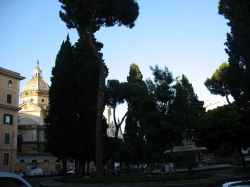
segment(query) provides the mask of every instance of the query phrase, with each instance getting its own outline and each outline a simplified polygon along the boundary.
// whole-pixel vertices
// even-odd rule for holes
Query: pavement
[[[207,166],[202,168],[193,168],[193,172],[194,171],[205,173],[212,174],[212,178],[207,179],[191,180],[174,181],[162,182],[137,183],[127,183],[105,184],[95,184],[65,183],[57,182],[53,180],[45,181],[44,181],[38,186],[43,187],[216,187],[223,186],[221,185],[225,182],[232,181],[239,179],[248,177],[250,180],[250,170],[244,171],[238,168],[234,168],[230,165],[215,165],[211,166]],[[177,172],[184,172],[187,170],[185,169],[177,169]]]

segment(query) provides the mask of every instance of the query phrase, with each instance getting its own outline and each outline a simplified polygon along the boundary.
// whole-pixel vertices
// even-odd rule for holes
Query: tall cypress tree
[[[95,58],[86,42],[81,39],[73,46],[71,46],[68,36],[67,39],[62,45],[56,59],[56,64],[52,71],[51,86],[49,95],[50,103],[50,110],[46,120],[48,124],[46,130],[48,142],[47,147],[52,153],[62,159],[73,158],[76,160],[76,168],[76,172],[80,171],[82,174],[85,161],[93,160],[95,153],[95,130],[97,98],[98,88],[99,65],[93,62]],[[102,47],[102,43],[95,43],[99,51]]]
[[[143,100],[147,94],[147,90],[145,82],[142,79],[142,75],[139,68],[136,64],[131,64],[130,66],[129,75],[127,78],[127,88],[129,91],[127,99],[128,108],[126,122],[124,137],[125,142],[129,145],[130,150],[129,152],[131,157],[129,158],[135,163],[137,163],[143,159],[143,146],[145,143],[145,130],[144,125],[141,120],[141,116],[143,111]]]
[[[51,85],[49,92],[49,113],[46,119],[47,125],[46,129],[47,145],[48,150],[57,157],[61,158],[64,162],[63,167],[65,173],[66,170],[66,159],[69,158],[72,151],[72,144],[70,140],[72,135],[70,130],[70,126],[76,123],[74,116],[75,107],[74,103],[73,86],[73,81],[72,83],[74,72],[74,57],[72,47],[68,36],[66,41],[62,43],[61,47],[56,58],[55,66],[52,70]]]
[[[99,65],[94,61],[96,60],[89,47],[87,44],[87,41],[82,38],[75,44],[74,48],[74,52],[76,67],[73,78],[74,78],[74,92],[76,111],[76,116],[77,122],[73,139],[75,151],[80,163],[80,172],[84,172],[83,166],[84,168],[84,161],[90,161],[94,160],[95,150],[95,136],[96,130],[95,125],[97,112],[96,109],[97,104],[98,84]],[[95,43],[99,51],[103,45],[100,43]]]
[[[170,108],[169,113],[169,119],[172,125],[174,126],[179,138],[179,139],[175,140],[180,143],[183,139],[184,138],[194,138],[195,132],[194,132],[196,125],[197,121],[201,116],[205,110],[204,110],[203,106],[203,102],[198,100],[198,98],[193,89],[192,85],[189,81],[185,75],[182,75],[182,79],[178,81],[177,82],[175,86],[175,97],[173,103]],[[185,133],[186,137],[182,137]]]

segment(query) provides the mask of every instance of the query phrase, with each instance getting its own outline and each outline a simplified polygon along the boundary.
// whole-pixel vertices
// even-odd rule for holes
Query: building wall
[[[29,102],[34,103],[38,105],[43,105],[48,106],[49,103],[48,98],[48,94],[46,93],[39,93],[38,95],[37,91],[28,91],[30,92],[25,92],[21,94],[21,103]],[[27,94],[29,95],[24,95]]]
[[[18,73],[2,68],[0,68],[0,171],[14,171],[16,162],[17,144],[17,113],[19,109],[18,107],[19,89],[19,81],[23,79]],[[6,123],[5,115],[10,115],[10,124]],[[7,101],[7,94],[11,95],[11,101],[9,104]]]
[[[13,80],[13,78],[9,77],[10,76],[5,77],[2,75],[0,79],[0,103],[5,104],[11,106],[18,106],[18,91],[20,91],[16,88],[20,85],[19,84],[17,80]],[[12,100],[11,104],[7,103],[7,94],[13,95],[12,96]],[[11,80],[12,82],[12,87],[8,87],[8,81]]]

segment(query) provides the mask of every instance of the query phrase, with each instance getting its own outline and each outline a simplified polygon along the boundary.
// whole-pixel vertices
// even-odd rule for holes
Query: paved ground
[[[55,179],[60,177],[33,177],[35,178],[31,177],[33,178],[25,178],[32,186],[33,187],[39,187],[39,184],[42,183],[46,182],[47,183],[52,183],[54,180]]]
[[[250,179],[250,171],[243,171],[240,169],[231,168],[225,167],[220,168],[220,169],[217,167],[212,170],[200,171],[198,172],[208,173],[213,175],[213,178],[211,179],[194,180],[190,181],[172,181],[161,183],[150,183],[128,184],[80,184],[70,183],[66,184],[53,181],[55,177],[49,178],[48,177],[44,178],[31,178],[27,180],[34,186],[32,187],[38,187],[40,182],[42,184],[41,187],[109,187],[107,186],[116,187],[178,187],[219,187],[225,181],[230,181],[234,179],[245,177],[249,177]]]

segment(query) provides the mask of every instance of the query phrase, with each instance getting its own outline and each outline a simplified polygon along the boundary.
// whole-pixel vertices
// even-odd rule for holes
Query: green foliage
[[[142,79],[143,77],[139,68],[136,64],[134,64],[134,63],[130,65],[129,76],[127,77],[127,81],[130,82],[138,81],[142,81]]]
[[[127,162],[129,161],[128,154],[128,147],[126,143],[121,139],[119,139],[111,137],[107,137],[104,144],[104,151],[105,149],[104,156],[104,160],[108,161],[111,157],[114,161],[122,161]]]
[[[127,86],[129,91],[128,98],[126,98],[128,105],[128,110],[125,129],[124,140],[130,146],[131,158],[134,163],[143,162],[153,163],[162,159],[164,150],[173,148],[176,144],[180,144],[183,139],[182,133],[187,129],[191,130],[194,129],[198,118],[204,113],[203,102],[199,101],[192,87],[187,78],[183,75],[181,80],[177,81],[176,85],[173,85],[174,80],[172,74],[167,68],[161,69],[157,66],[151,69],[154,76],[154,80],[148,79],[145,83],[141,78],[143,76],[135,76],[135,74],[141,75],[139,67],[135,65],[130,67],[130,72],[132,72],[135,68],[137,73],[130,73],[127,79],[128,81]]]
[[[128,107],[125,130],[124,137],[125,142],[128,144],[129,156],[132,162],[137,163],[144,158],[143,150],[143,146],[145,143],[146,129],[145,124],[143,120],[147,113],[148,108],[145,106],[148,101],[149,94],[145,83],[142,79],[142,75],[139,68],[135,63],[130,66],[129,76],[127,78],[128,82],[125,86],[126,94],[126,99]]]
[[[199,143],[206,147],[211,151],[215,151],[223,148],[220,146],[225,145],[232,148],[237,151],[248,144],[249,140],[247,133],[247,125],[243,124],[244,117],[242,111],[235,105],[224,105],[226,106],[219,107],[213,110],[210,110],[204,114],[200,121],[198,138],[200,142]]]
[[[119,104],[124,103],[129,91],[127,88],[127,87],[126,83],[121,83],[117,80],[108,80],[107,83],[106,90],[105,94],[108,102],[106,103],[113,108],[113,117],[116,129],[115,130],[115,138],[118,138],[118,133],[121,127],[121,126],[125,119],[127,115],[127,111],[124,115],[120,121],[116,119],[116,108]]]
[[[199,101],[197,96],[194,92],[192,85],[189,81],[185,75],[182,75],[182,79],[176,83],[175,88],[175,98],[172,105],[171,105],[169,113],[172,118],[173,116],[173,120],[178,119],[178,122],[174,122],[175,124],[179,124],[182,128],[193,129],[195,126],[196,121],[205,111],[203,107],[204,102],[200,101]]]
[[[213,74],[211,78],[207,78],[204,84],[211,93],[217,95],[217,94],[222,96],[226,96],[228,102],[230,105],[230,102],[228,98],[229,94],[230,96],[231,94],[229,86],[230,85],[229,78],[229,71],[230,65],[227,63],[222,63],[219,67]]]
[[[108,99],[108,104],[113,107],[116,107],[117,104],[125,102],[124,101],[123,94],[121,92],[121,85],[119,81],[117,80],[108,80],[107,82],[106,91],[106,95]]]
[[[149,79],[145,82],[147,82],[147,86],[149,90],[150,95],[153,97],[154,101],[156,104],[157,108],[163,115],[167,113],[169,108],[169,106],[174,97],[174,89],[172,88],[172,84],[174,80],[172,74],[168,69],[166,66],[164,69],[160,69],[157,65],[155,67],[151,67],[152,74],[154,75],[154,79],[153,81]]]
[[[95,151],[94,152],[95,144],[95,129],[96,113],[97,99],[98,83],[99,65],[92,62],[96,60],[92,54],[87,44],[87,42],[82,39],[77,42],[75,46],[71,46],[68,36],[67,39],[62,45],[56,59],[56,64],[52,71],[51,85],[49,93],[49,101],[50,106],[49,113],[46,119],[48,124],[46,129],[47,141],[47,147],[49,151],[60,158],[69,158],[93,160]],[[103,45],[96,43],[97,46],[101,47]]]
[[[57,56],[55,66],[52,70],[51,85],[49,92],[49,103],[50,105],[49,114],[46,119],[48,125],[46,129],[47,147],[49,151],[60,158],[63,157],[68,158],[71,152],[71,143],[65,137],[71,137],[71,131],[68,131],[68,125],[76,123],[74,116],[75,107],[74,106],[73,85],[73,80],[74,68],[75,64],[71,61],[74,57],[71,44],[68,37],[66,41],[62,43],[61,48]],[[68,111],[66,116],[65,111]]]
[[[134,23],[138,16],[139,12],[138,13],[139,8],[138,4],[133,0],[86,0],[85,1],[79,0],[70,1],[68,0],[59,0],[62,4],[63,11],[60,11],[60,16],[62,20],[66,23],[68,28],[76,28],[80,34],[82,31],[87,30],[91,27],[93,32],[95,32],[101,28],[99,27],[105,26],[109,27],[118,24],[118,26],[124,25],[130,28],[134,27]]]
[[[229,82],[229,86],[230,92],[234,99],[237,105],[243,107],[249,111],[250,91],[250,39],[250,2],[242,0],[220,0],[219,7],[219,13],[225,17],[228,21],[228,25],[231,29],[231,32],[227,34],[227,41],[225,44],[227,48],[225,50],[229,57],[228,59],[229,65],[229,77],[228,75]]]
[[[173,133],[174,129],[170,125],[168,117],[169,108],[173,100],[174,96],[174,90],[172,84],[174,80],[171,72],[167,68],[161,69],[157,66],[151,67],[152,73],[154,76],[153,80],[149,79],[146,81],[149,94],[152,99],[151,109],[146,117],[145,121],[147,125],[147,141],[151,144],[150,149],[155,149],[155,155],[158,155],[158,160],[160,159],[163,152],[170,147],[173,141],[174,135]]]

